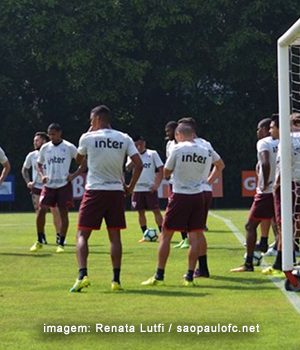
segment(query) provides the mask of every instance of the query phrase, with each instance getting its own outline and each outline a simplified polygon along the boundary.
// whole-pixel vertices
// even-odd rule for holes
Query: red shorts
[[[40,197],[40,206],[56,207],[55,206],[62,208],[69,208],[73,207],[73,193],[72,184],[69,182],[68,184],[62,187],[58,188],[49,188],[45,186],[43,188]]]
[[[157,191],[153,192],[133,192],[131,201],[132,203],[132,208],[135,210],[152,210],[159,209],[159,202],[158,195]]]
[[[264,193],[260,194],[255,194],[252,206],[251,207],[249,215],[249,220],[258,221],[266,220],[270,220],[275,216],[274,209],[274,205],[273,194],[271,193]]]
[[[42,191],[42,189],[41,188],[37,188],[33,187],[31,190],[31,194],[40,196]]]
[[[99,230],[101,226],[104,217],[106,224],[107,228],[112,229],[122,229],[126,228],[125,213],[125,199],[123,191],[113,191],[91,190],[85,190],[81,203],[79,211],[78,230]]]
[[[196,194],[182,194],[174,193],[171,197],[167,207],[163,225],[165,229],[175,231],[186,232],[203,231],[205,227],[205,219],[207,216],[207,210],[205,204],[205,199],[203,192]]]

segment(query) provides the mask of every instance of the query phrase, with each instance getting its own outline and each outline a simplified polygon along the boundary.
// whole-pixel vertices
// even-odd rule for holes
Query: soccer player
[[[166,158],[168,158],[177,142],[175,138],[175,131],[178,125],[179,124],[175,121],[170,121],[165,125],[165,129],[166,139],[168,141],[166,145]],[[189,245],[188,236],[186,232],[181,232],[181,235],[182,239],[178,244],[174,245],[174,248],[180,248],[182,249],[189,248]],[[172,176],[168,179],[170,184],[169,189],[169,198],[172,194]]]
[[[23,178],[26,183],[28,189],[30,189],[33,206],[37,214],[39,206],[39,200],[43,185],[42,180],[38,173],[37,162],[39,151],[43,144],[49,141],[48,133],[42,132],[36,132],[34,136],[33,142],[34,150],[27,155],[25,160],[21,171]],[[57,245],[59,242],[59,235],[61,224],[60,215],[57,207],[49,207],[53,215],[53,223],[55,227],[56,231],[56,239]],[[42,238],[42,243],[47,244],[46,236],[44,235]],[[32,169],[32,173],[30,176],[30,169]]]
[[[133,140],[126,134],[111,128],[111,112],[109,108],[103,104],[92,109],[90,116],[91,131],[82,135],[79,142],[77,161],[80,164],[85,157],[87,157],[88,167],[87,181],[83,198],[80,206],[79,213],[77,240],[77,258],[79,269],[79,275],[70,292],[80,292],[82,288],[88,287],[90,284],[88,277],[87,262],[89,250],[88,247],[88,241],[92,231],[100,229],[104,217],[106,224],[111,247],[111,256],[113,271],[113,278],[111,287],[112,291],[117,291],[122,290],[120,279],[122,248],[120,230],[126,227],[124,211],[124,193],[131,194],[142,171],[143,165],[139,153],[134,144]],[[131,158],[134,167],[130,183],[126,185],[123,179],[123,164],[127,156]]]
[[[181,124],[176,128],[176,137],[179,143],[175,146],[173,151],[167,160],[164,169],[164,176],[169,177],[173,172],[173,194],[167,206],[159,248],[158,257],[158,266],[155,275],[142,283],[142,285],[160,285],[164,283],[164,273],[170,249],[170,244],[174,231],[180,230],[188,232],[190,244],[188,259],[188,270],[184,278],[183,286],[194,286],[193,277],[195,268],[200,252],[200,248],[203,244],[204,238],[203,231],[205,227],[205,219],[206,215],[202,187],[203,176],[212,163],[212,156],[208,148],[199,144],[194,141],[194,130],[189,125]]]
[[[2,185],[6,178],[11,168],[10,163],[2,148],[0,146],[0,162],[2,166],[2,170],[0,176],[0,186]]]
[[[146,142],[142,136],[135,136],[133,140],[143,163],[143,170],[135,186],[131,200],[133,209],[138,210],[139,223],[143,234],[147,229],[147,222],[145,212],[147,210],[151,210],[154,215],[156,223],[160,233],[163,219],[160,210],[157,190],[163,178],[163,163],[156,150],[146,149]],[[132,171],[134,164],[130,158],[129,161],[126,165],[126,171]],[[139,242],[146,242],[146,240],[142,238]]]
[[[196,122],[193,118],[189,117],[184,117],[179,120],[177,124],[185,124],[190,126],[194,131],[194,141],[198,144],[204,147],[208,148],[212,158],[212,169],[207,167],[202,180],[202,186],[204,198],[205,212],[206,213],[205,220],[205,230],[207,230],[207,219],[208,213],[212,200],[212,184],[216,179],[222,172],[225,166],[223,161],[218,153],[215,151],[210,142],[204,139],[197,136],[196,131]],[[194,277],[196,278],[200,277],[204,277],[208,278],[210,276],[208,267],[207,258],[207,243],[205,235],[200,249],[200,254],[198,259],[199,267],[195,270]]]
[[[279,140],[273,135],[265,137],[272,128],[272,123],[270,118],[265,118],[258,123],[257,130],[257,135],[258,139],[257,146],[257,165],[258,183],[252,206],[251,207],[247,223],[246,223],[245,227],[247,234],[246,240],[247,246],[247,251],[245,263],[241,266],[237,268],[231,269],[231,272],[250,272],[254,271],[253,264],[253,257],[257,236],[257,228],[260,223],[267,220],[270,228],[271,221],[275,215],[274,210],[274,204],[272,191],[275,179],[276,159]],[[268,250],[267,237],[262,237],[261,244],[265,252]]]
[[[84,170],[84,167],[79,167],[72,175],[69,171],[72,160],[76,158],[77,150],[75,146],[62,138],[62,129],[60,125],[56,123],[51,123],[48,128],[48,134],[50,141],[44,144],[39,151],[37,162],[38,166],[38,172],[44,185],[41,192],[39,205],[36,222],[38,240],[30,249],[31,252],[36,252],[41,249],[44,235],[45,223],[45,219],[48,208],[57,206],[60,214],[61,222],[61,227],[59,233],[59,243],[56,250],[57,253],[64,253],[64,244],[69,224],[68,213],[68,209],[73,206],[73,197],[71,181]],[[44,169],[45,164],[46,168]]]

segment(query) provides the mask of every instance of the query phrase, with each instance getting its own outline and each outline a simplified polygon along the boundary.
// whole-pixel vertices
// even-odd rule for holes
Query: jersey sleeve
[[[85,136],[87,134],[84,134],[80,137],[79,144],[77,151],[79,154],[84,156],[87,155],[87,140]]]
[[[76,159],[77,151],[77,147],[76,149],[75,145],[71,144],[70,150],[71,154],[71,158]]]
[[[177,152],[175,148],[171,153],[169,157],[167,159],[164,167],[169,170],[174,170],[176,161],[176,158]]]
[[[153,157],[155,168],[158,168],[163,167],[163,163],[159,155],[155,150],[153,153]]]
[[[127,153],[128,156],[131,157],[134,155],[139,153],[132,139],[128,136]]]
[[[5,154],[2,148],[0,146],[0,163],[3,164],[7,162],[8,160],[8,159]]]
[[[32,167],[32,153],[29,153],[26,157],[24,162],[23,165],[24,168],[29,169]]]
[[[257,152],[260,153],[264,151],[269,151],[269,148],[267,142],[263,139],[262,139],[258,141],[257,144]]]
[[[212,163],[213,163],[221,159],[220,155],[213,149],[212,150]]]
[[[47,145],[43,145],[40,150],[38,155],[37,162],[37,163],[44,164],[45,160],[45,146]]]

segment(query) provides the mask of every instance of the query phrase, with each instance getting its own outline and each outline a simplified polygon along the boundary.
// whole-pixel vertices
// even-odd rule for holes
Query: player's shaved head
[[[111,110],[105,105],[101,105],[94,107],[91,111],[91,115],[98,117],[104,121],[108,123],[110,123],[111,119]]]
[[[53,130],[58,131],[62,131],[62,130],[61,126],[57,123],[51,123],[48,127],[48,131]]]
[[[194,130],[190,125],[183,123],[181,125],[180,123],[176,129],[176,134],[181,134],[188,137],[190,136],[194,136]]]
[[[269,129],[271,121],[271,118],[265,118],[261,120],[260,120],[258,124],[258,128],[265,128]]]
[[[42,138],[45,142],[48,142],[49,141],[49,137],[47,133],[46,132],[38,131],[40,132],[36,132],[34,136],[35,137],[37,136]]]
[[[170,121],[165,125],[165,129],[169,129],[167,128],[175,130],[177,128],[178,124],[176,121]]]

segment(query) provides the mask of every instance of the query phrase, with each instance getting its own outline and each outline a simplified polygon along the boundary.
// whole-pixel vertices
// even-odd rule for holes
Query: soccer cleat
[[[63,246],[59,245],[58,246],[56,250],[56,253],[64,253],[64,251],[65,251]]]
[[[209,278],[210,276],[209,272],[208,270],[204,271],[200,271],[200,269],[196,269],[194,272],[194,273],[193,277],[196,278],[204,277],[205,278]]]
[[[84,288],[86,288],[91,285],[91,284],[87,276],[84,276],[84,278],[80,280],[78,279],[76,280],[74,285],[73,286],[70,290],[70,292],[82,292],[80,291]]]
[[[276,277],[284,278],[285,276],[285,275],[281,270],[275,269],[271,266],[268,267],[262,270],[262,274]]]
[[[183,282],[183,286],[188,287],[194,287],[195,285],[196,284],[192,281],[191,281],[184,279]]]
[[[31,252],[36,252],[41,249],[43,248],[43,244],[38,241],[34,243],[30,249]]]
[[[164,285],[164,281],[162,280],[157,280],[154,275],[153,277],[151,277],[147,280],[142,282],[141,285],[146,286],[160,286]]]
[[[121,284],[115,281],[112,281],[111,286],[111,290],[114,291],[121,291],[125,290],[121,287]]]
[[[249,264],[245,264],[241,266],[230,270],[230,272],[253,272],[254,270],[253,265]]]
[[[187,237],[186,240],[185,238],[182,244],[181,243],[180,249],[184,249],[189,248],[189,241]]]
[[[181,248],[181,246],[184,242],[184,240],[181,241],[177,244],[172,247],[174,248]]]

